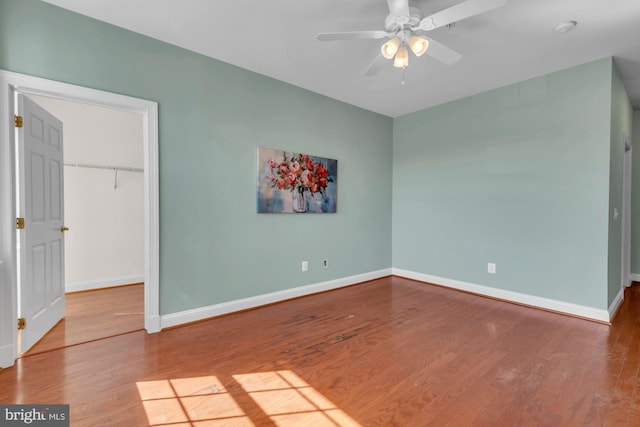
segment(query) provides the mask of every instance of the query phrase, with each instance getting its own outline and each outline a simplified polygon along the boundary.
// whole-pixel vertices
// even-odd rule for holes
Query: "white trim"
[[[622,288],[619,292],[610,306],[608,310],[609,318],[611,320],[615,314],[619,307],[620,307],[624,300],[624,288]]]
[[[632,158],[633,151],[632,147],[629,143],[629,139],[627,135],[623,133],[623,173],[622,206],[622,222],[621,255],[622,259],[621,264],[621,279],[623,287],[631,287],[631,282],[630,278],[631,270],[631,211],[632,169],[633,165]]]
[[[631,281],[640,282],[640,274],[632,273],[630,275],[630,279]]]
[[[131,276],[127,277],[97,280],[85,282],[67,283],[65,286],[65,291],[66,293],[106,288],[122,286],[122,285],[135,284],[144,282],[144,276]]]
[[[0,71],[0,119],[6,124],[14,114],[13,96],[15,92],[46,96],[72,101],[142,113],[143,123],[144,158],[145,252],[145,329],[150,333],[160,331],[159,312],[159,185],[158,162],[158,106],[156,102],[131,97],[1,70]],[[9,286],[9,298],[0,300],[0,349],[11,344],[13,357],[9,364],[4,360],[0,360],[0,367],[11,366],[17,355],[17,333],[15,325],[17,302],[17,286],[15,270],[16,261],[14,216],[16,211],[13,183],[14,165],[13,126],[0,126],[0,223],[2,239],[0,243],[0,259],[6,263],[5,279]],[[5,343],[8,336],[13,338]]]
[[[221,315],[257,307],[299,297],[352,285],[384,277],[391,275],[391,268],[342,278],[275,292],[213,305],[184,311],[161,316],[161,324],[162,328],[172,327]]]
[[[17,257],[15,225],[12,220],[16,214],[14,184],[15,168],[15,153],[13,141],[14,128],[10,125],[0,126],[0,227],[2,227],[0,243],[0,259],[7,265],[1,278],[5,289],[0,289],[3,295],[0,299],[0,347],[2,351],[0,355],[0,368],[12,366],[17,356],[17,331],[15,326],[17,317],[17,288],[16,261]],[[7,78],[0,71],[0,120],[4,120],[5,125],[13,115],[13,90]]]
[[[608,310],[599,309],[531,295],[460,281],[394,268],[392,270],[393,275],[460,290],[472,293],[544,309],[586,318],[609,323],[610,319]]]

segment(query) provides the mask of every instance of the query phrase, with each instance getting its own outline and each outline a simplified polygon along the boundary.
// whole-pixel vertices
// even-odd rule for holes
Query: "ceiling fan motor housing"
[[[392,14],[388,15],[385,20],[385,30],[390,33],[396,33],[402,30],[408,30],[412,31],[417,28],[421,20],[423,15],[421,10],[415,7],[409,7],[410,14],[407,18],[407,16],[396,16]]]

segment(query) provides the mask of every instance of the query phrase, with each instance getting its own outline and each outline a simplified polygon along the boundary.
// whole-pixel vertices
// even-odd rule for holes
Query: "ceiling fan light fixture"
[[[381,46],[381,53],[386,59],[390,59],[394,57],[394,56],[398,50],[400,45],[400,40],[396,38],[392,38],[386,42]]]
[[[418,57],[422,56],[427,50],[429,46],[429,41],[419,36],[412,36],[409,41],[409,46],[412,52]]]
[[[397,68],[404,68],[408,66],[408,53],[407,49],[403,46],[401,47],[400,47],[395,56],[393,66]]]

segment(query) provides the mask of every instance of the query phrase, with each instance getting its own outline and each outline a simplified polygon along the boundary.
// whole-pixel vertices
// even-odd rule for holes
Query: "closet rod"
[[[139,172],[144,172],[144,169],[140,168],[125,167],[105,165],[86,164],[80,163],[64,163],[64,166],[77,167],[91,168],[100,169],[120,171]]]

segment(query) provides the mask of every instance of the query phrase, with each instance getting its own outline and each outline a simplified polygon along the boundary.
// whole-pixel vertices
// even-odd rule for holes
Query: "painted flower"
[[[269,173],[268,178],[270,182],[274,182],[275,180],[275,176],[272,174],[270,174]]]
[[[296,183],[297,177],[293,172],[289,172],[291,173],[286,174],[285,179],[286,183],[293,186]]]
[[[285,174],[289,172],[289,170],[287,164],[283,162],[281,164],[279,168],[279,172],[283,174]]]
[[[328,176],[328,172],[324,166],[323,164],[318,164],[316,169],[316,173],[319,178],[327,178]]]
[[[326,188],[328,184],[328,181],[326,177],[322,177],[318,179],[318,185],[322,188]]]
[[[278,189],[282,189],[281,190],[286,188],[286,183],[284,179],[282,178],[278,178],[277,182],[276,180],[276,185]]]
[[[270,161],[269,159],[269,167],[272,169],[276,167],[277,166],[277,162],[276,164],[275,160],[271,159]]]
[[[310,171],[314,171],[315,166],[313,162],[314,161],[308,160],[306,162],[305,160],[305,165],[306,169]]]
[[[293,173],[298,175],[302,172],[302,168],[299,162],[295,161],[289,164],[289,170]]]
[[[307,187],[311,187],[315,182],[316,181],[315,177],[311,171],[310,170],[306,170],[302,172],[301,176],[302,184]]]

